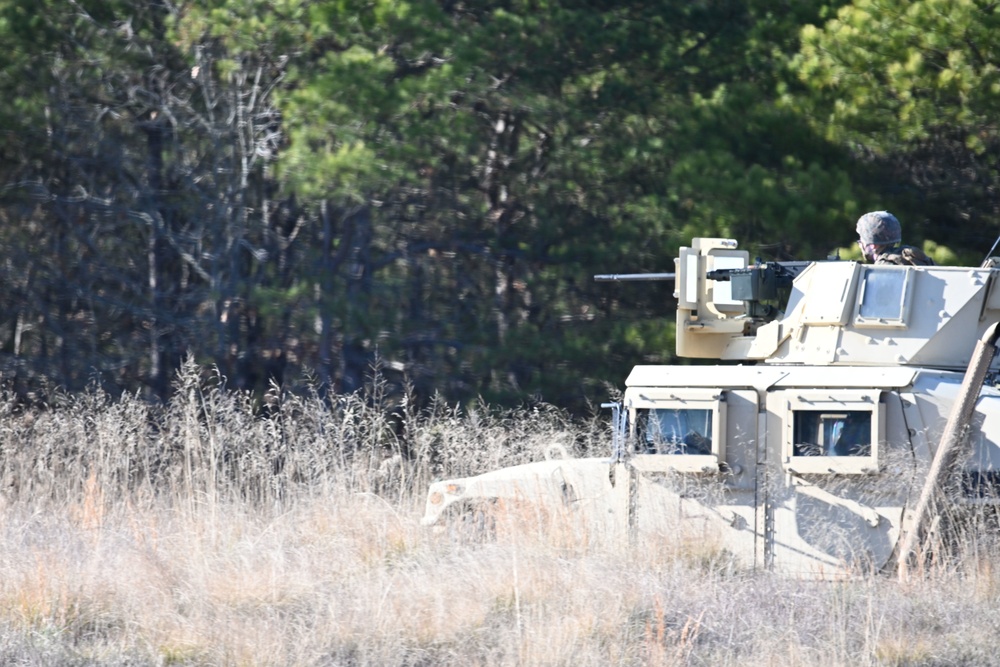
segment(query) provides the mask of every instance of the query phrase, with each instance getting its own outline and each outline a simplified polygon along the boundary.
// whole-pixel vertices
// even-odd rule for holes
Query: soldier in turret
[[[926,266],[931,266],[935,263],[921,250],[913,246],[901,245],[901,225],[894,215],[886,211],[875,211],[864,214],[858,221],[856,229],[859,238],[858,243],[866,261],[876,264],[888,264]]]

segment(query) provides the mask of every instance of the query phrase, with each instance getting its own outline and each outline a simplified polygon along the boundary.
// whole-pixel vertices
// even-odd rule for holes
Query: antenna
[[[994,251],[1000,243],[1000,237],[999,235],[990,250],[987,254],[980,266],[980,268],[985,268],[988,262]]]

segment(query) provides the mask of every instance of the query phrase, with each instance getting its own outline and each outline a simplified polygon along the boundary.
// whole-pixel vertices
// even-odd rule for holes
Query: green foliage
[[[923,243],[923,250],[936,264],[947,266],[952,265],[979,266],[983,259],[971,253],[967,253],[961,257],[952,249],[946,246],[928,240]]]
[[[864,208],[890,208],[898,213],[911,240],[929,237],[954,243],[960,255],[968,248],[985,252],[1000,226],[997,216],[997,146],[1000,141],[995,120],[1000,107],[1000,29],[1000,17],[994,4],[970,0],[916,0],[883,2],[858,1],[843,7],[824,25],[806,25],[802,31],[802,49],[792,64],[807,92],[788,96],[794,108],[805,117],[814,119],[818,132],[852,149],[862,161],[872,166],[872,192]]]
[[[674,362],[671,288],[593,284],[595,272],[671,271],[677,248],[696,236],[730,236],[761,259],[820,258],[854,240],[854,220],[867,209],[890,208],[903,218],[909,243],[925,243],[939,262],[986,252],[997,224],[994,117],[1000,88],[995,72],[995,18],[989,6],[969,2],[853,3],[713,0],[709,2],[528,2],[442,3],[429,0],[216,0],[172,5],[131,0],[67,2],[10,0],[0,5],[2,173],[0,233],[10,255],[0,327],[0,348],[79,382],[89,350],[99,350],[123,387],[147,384],[152,365],[161,379],[189,348],[256,392],[302,368],[315,368],[328,387],[353,387],[379,358],[421,394],[471,402],[481,395],[512,403],[531,395],[583,409],[638,362]],[[966,219],[990,239],[949,234]]]
[[[992,119],[1000,109],[1000,72],[996,63],[1000,40],[1000,16],[993,5],[972,0],[922,0],[918,1],[858,2],[844,7],[822,29],[807,25],[803,30],[803,48],[795,64],[802,79],[825,95],[821,100],[837,100],[829,109],[829,128],[834,137],[851,135],[871,140],[885,150],[897,142],[908,143],[928,139],[938,128],[963,128],[969,149],[981,153],[994,131]]]
[[[992,5],[971,0],[958,1],[927,0],[918,2],[859,2],[843,8],[823,30],[808,25],[803,31],[803,48],[797,64],[801,77],[817,88],[834,92],[840,101],[831,110],[831,130],[852,130],[884,133],[885,138],[906,143],[926,139],[938,127],[963,127],[969,132],[968,145],[976,151],[985,147],[977,131],[989,128],[1000,103],[1000,74],[995,63],[1000,41],[1000,18]]]

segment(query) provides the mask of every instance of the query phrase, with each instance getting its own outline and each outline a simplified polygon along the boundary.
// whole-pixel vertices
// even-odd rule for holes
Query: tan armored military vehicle
[[[987,268],[883,266],[844,261],[751,264],[734,240],[700,238],[674,261],[678,356],[720,360],[716,365],[636,366],[628,376],[622,404],[614,404],[615,433],[609,458],[555,458],[470,477],[440,481],[430,487],[423,523],[437,525],[451,513],[501,501],[538,504],[576,515],[593,535],[613,539],[696,539],[728,553],[745,567],[770,569],[798,576],[834,577],[853,572],[905,568],[926,546],[938,518],[940,489],[951,484],[963,504],[992,503],[1000,468],[1000,392],[992,385],[1000,303],[999,272]],[[641,279],[667,276],[643,274],[597,279]]]

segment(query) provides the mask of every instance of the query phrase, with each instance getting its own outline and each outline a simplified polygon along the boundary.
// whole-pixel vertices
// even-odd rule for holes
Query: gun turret
[[[682,356],[723,358],[733,338],[752,339],[760,327],[782,316],[782,301],[797,276],[812,263],[804,261],[786,262],[762,262],[759,258],[751,266],[747,252],[738,250],[736,241],[729,239],[695,239],[691,248],[682,248],[680,257],[675,260],[675,272],[653,273],[601,274],[594,276],[595,281],[610,282],[670,281],[674,283],[674,295],[678,300],[677,322],[678,326],[677,353]]]

